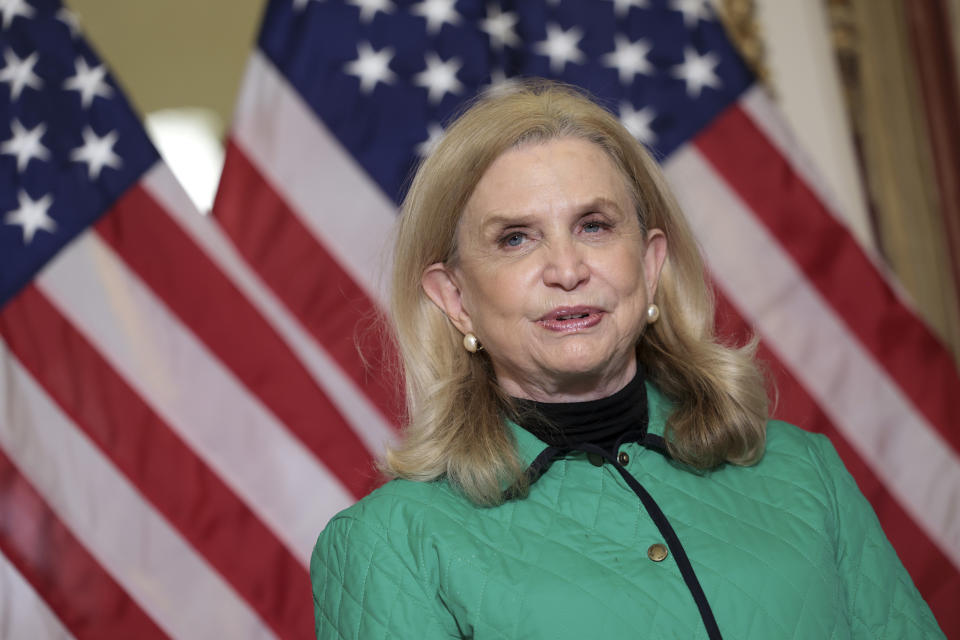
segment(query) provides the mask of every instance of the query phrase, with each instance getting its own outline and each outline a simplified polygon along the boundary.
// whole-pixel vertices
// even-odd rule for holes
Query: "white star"
[[[487,8],[487,17],[481,21],[480,28],[489,35],[491,47],[499,51],[506,45],[516,49],[522,42],[514,30],[518,20],[517,14],[509,12],[502,12],[498,4],[490,4]]]
[[[116,169],[122,166],[122,160],[112,149],[118,138],[117,132],[113,131],[102,137],[97,136],[91,127],[86,126],[82,133],[84,141],[83,145],[74,149],[71,153],[71,160],[84,162],[88,164],[88,174],[91,180],[98,178],[103,167],[107,166]]]
[[[43,230],[53,234],[57,227],[56,223],[47,213],[53,201],[52,195],[48,194],[35,201],[22,189],[18,193],[19,208],[8,212],[4,218],[4,222],[9,225],[21,225],[24,243],[29,245],[38,230]]]
[[[651,144],[656,140],[656,136],[651,127],[652,122],[656,118],[656,114],[651,106],[646,106],[637,112],[629,102],[621,102],[620,107],[620,118],[622,123],[633,136],[642,143],[647,144]]]
[[[651,74],[654,69],[651,63],[647,60],[646,55],[651,51],[651,46],[646,40],[639,40],[631,44],[624,35],[619,34],[615,35],[615,51],[607,54],[602,58],[606,66],[617,68],[621,83],[625,85],[632,83],[636,74]]]
[[[4,54],[6,65],[0,72],[0,82],[9,83],[11,88],[11,97],[14,101],[19,98],[23,90],[27,86],[37,89],[43,86],[43,81],[32,71],[38,60],[38,52],[33,52],[26,58],[21,60],[12,49],[8,48]]]
[[[75,61],[75,75],[67,78],[63,85],[66,90],[77,90],[80,94],[83,108],[88,108],[96,96],[107,98],[113,95],[113,90],[106,82],[106,67],[102,64],[91,68],[83,57],[78,57]]]
[[[565,31],[557,25],[552,23],[547,25],[547,39],[534,44],[534,51],[550,58],[551,71],[555,74],[561,73],[568,62],[580,63],[586,58],[577,45],[583,36],[582,30],[575,26]]]
[[[456,0],[423,0],[411,9],[412,13],[419,15],[425,18],[427,23],[427,30],[428,34],[434,34],[440,31],[444,23],[448,23],[452,25],[460,23],[461,17],[454,7]]]
[[[370,22],[375,16],[377,12],[391,13],[395,8],[391,0],[348,0],[349,4],[356,6],[360,9],[360,18],[362,22]]]
[[[625,16],[628,14],[631,7],[636,7],[641,8],[649,6],[647,0],[612,0],[614,4],[614,11],[616,16],[620,17]]]
[[[7,29],[15,18],[19,16],[26,18],[30,18],[34,15],[35,11],[25,0],[0,0],[0,15],[2,15],[2,25],[3,29]]]
[[[379,81],[390,85],[396,78],[396,74],[388,67],[394,54],[392,47],[385,47],[379,51],[374,51],[368,42],[359,42],[358,47],[358,58],[348,63],[343,67],[346,73],[357,76],[360,80],[361,90],[365,93],[371,92]]]
[[[447,93],[455,94],[463,92],[464,87],[457,77],[457,72],[462,66],[462,62],[456,57],[444,62],[433,52],[429,50],[426,54],[426,69],[414,76],[414,84],[428,89],[428,98],[431,103],[439,103]]]
[[[436,148],[442,139],[444,134],[443,128],[438,123],[430,123],[427,128],[428,130],[428,138],[416,146],[416,151],[419,156],[424,158],[430,155]]]
[[[65,24],[69,30],[72,38],[76,38],[80,32],[80,24],[77,15],[65,7],[60,9],[55,13],[55,18]]]
[[[42,123],[29,130],[25,129],[18,120],[14,119],[11,124],[13,136],[0,145],[0,153],[16,156],[18,172],[22,172],[27,166],[31,159],[45,160],[50,158],[50,151],[42,144],[41,140],[46,131],[46,125]]]
[[[704,86],[719,88],[722,84],[719,77],[713,72],[719,61],[715,53],[708,53],[702,56],[690,47],[685,47],[683,63],[674,67],[672,72],[674,76],[685,81],[688,95],[694,98],[699,97],[701,91]]]
[[[685,26],[689,28],[695,27],[699,20],[707,20],[711,19],[711,14],[708,2],[710,0],[671,0],[669,9],[678,11],[682,13]]]

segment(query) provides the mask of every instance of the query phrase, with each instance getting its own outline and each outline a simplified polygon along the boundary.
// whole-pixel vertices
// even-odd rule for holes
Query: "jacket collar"
[[[647,432],[659,436],[663,436],[666,420],[670,413],[673,404],[653,385],[648,380],[645,384],[648,406],[648,421]],[[515,439],[518,453],[525,467],[529,466],[547,447],[548,445],[528,431],[512,421],[507,421]]]

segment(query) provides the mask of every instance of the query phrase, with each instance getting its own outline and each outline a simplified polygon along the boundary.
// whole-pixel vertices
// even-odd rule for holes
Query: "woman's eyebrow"
[[[619,213],[623,213],[621,206],[613,199],[603,196],[598,196],[585,203],[585,204],[579,208],[584,212],[599,209],[613,209]]]
[[[515,226],[526,226],[533,222],[537,217],[532,214],[524,214],[494,213],[485,218],[481,224],[481,231],[485,232],[492,228],[499,228]]]
[[[525,226],[535,221],[537,214],[498,212],[491,212],[482,221],[480,227],[483,232],[492,227]],[[619,213],[624,213],[621,206],[614,199],[604,196],[598,196],[574,205],[573,209],[578,215],[601,209],[612,209]]]

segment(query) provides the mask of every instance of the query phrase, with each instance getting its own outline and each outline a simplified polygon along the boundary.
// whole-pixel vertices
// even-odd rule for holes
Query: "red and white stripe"
[[[155,624],[169,635],[184,638],[216,637],[218,633],[229,637],[270,638],[270,632],[232,588],[139,492],[108,458],[56,404],[37,380],[14,358],[7,358],[0,377],[4,389],[10,389],[6,408],[13,419],[0,422],[0,446],[22,476],[35,489],[47,507],[98,565]],[[29,522],[16,517],[10,524],[14,529]]]
[[[396,443],[397,435],[395,423],[390,421],[376,408],[360,386],[352,379],[342,374],[333,358],[322,344],[313,339],[300,321],[284,306],[251,266],[244,260],[219,225],[211,225],[204,218],[197,216],[193,205],[188,201],[184,192],[175,186],[173,174],[159,167],[145,176],[144,184],[146,189],[217,266],[224,272],[299,358],[317,384],[321,387],[371,451],[381,451],[385,443]]]
[[[0,593],[3,597],[0,607],[0,617],[3,621],[4,634],[10,638],[46,638],[60,640],[66,640],[74,638],[53,611],[49,607],[45,601],[5,555],[0,551]]]
[[[257,53],[248,65],[214,219],[198,216],[165,167],[156,166],[91,230],[72,243],[0,313],[0,391],[6,412],[0,430],[0,564],[1,607],[17,603],[10,625],[18,637],[309,637],[312,624],[307,567],[311,545],[328,518],[377,484],[372,462],[384,443],[394,441],[402,405],[394,369],[371,327],[382,306],[395,208],[264,56]],[[698,235],[719,290],[722,322],[741,336],[754,326],[763,339],[761,350],[779,372],[785,417],[831,436],[946,631],[960,628],[951,598],[960,583],[960,455],[950,392],[960,390],[956,372],[934,340],[833,215],[812,171],[796,152],[762,95],[750,93],[709,131],[670,158],[665,169]],[[762,177],[724,152],[734,138],[736,153],[764,160]],[[787,215],[813,206],[816,236],[807,236],[809,221]],[[838,274],[854,275],[857,289],[840,288]],[[358,342],[375,356],[366,363],[355,353]],[[907,343],[924,345],[925,354],[906,349]]]
[[[92,635],[134,637],[306,637],[313,626],[307,569],[311,546],[326,520],[377,484],[372,457],[397,436],[395,427],[296,316],[289,311],[241,256],[218,224],[196,213],[165,167],[159,164],[122,198],[103,220],[68,246],[0,314],[4,403],[11,420],[4,422],[0,448],[8,477],[33,490],[42,521],[55,523],[65,548],[21,548],[34,532],[21,504],[5,505],[0,552],[19,561],[5,564],[20,601],[33,593],[44,606],[25,607],[16,625],[52,629],[46,636],[64,635],[44,621],[53,618],[77,638]],[[97,579],[80,585],[52,583],[44,563],[60,556]],[[96,596],[80,608],[69,587],[80,587]],[[133,611],[124,627],[111,618],[121,610]]]
[[[285,207],[352,279],[376,303],[384,302],[390,242],[396,211],[395,206],[350,154],[323,125],[308,105],[262,52],[254,51],[250,58],[242,84],[229,141],[256,167],[258,178],[276,190]],[[228,187],[231,176],[225,173],[221,181]]]

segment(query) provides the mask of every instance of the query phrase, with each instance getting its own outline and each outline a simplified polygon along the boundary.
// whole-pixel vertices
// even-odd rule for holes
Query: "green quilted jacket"
[[[317,638],[493,638],[708,638],[705,622],[681,572],[677,554],[612,462],[572,452],[555,461],[532,486],[528,497],[491,508],[475,507],[443,481],[424,483],[393,480],[332,519],[319,537],[311,562]],[[943,638],[937,624],[881,530],[876,517],[827,439],[774,420],[768,425],[766,456],[753,467],[726,466],[703,475],[681,468],[656,451],[629,442],[618,450],[625,468],[655,500],[676,532],[724,639]],[[650,432],[662,435],[668,402],[649,385]],[[529,464],[547,445],[514,424],[518,450]]]

